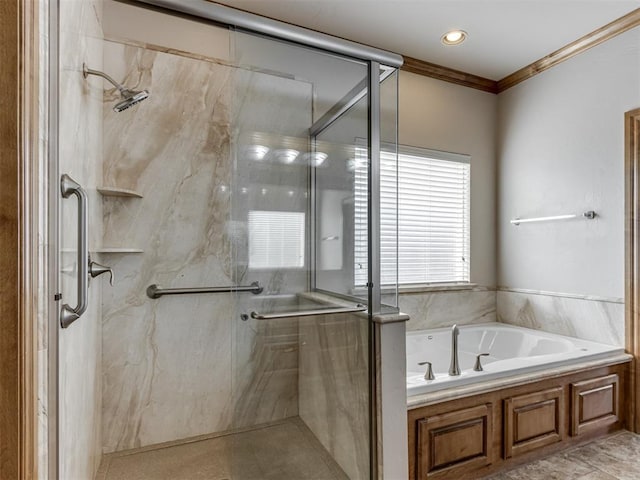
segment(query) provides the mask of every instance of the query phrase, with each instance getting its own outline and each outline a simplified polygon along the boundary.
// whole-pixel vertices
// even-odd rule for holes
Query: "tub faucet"
[[[458,340],[459,330],[456,323],[452,328],[452,341],[451,360],[450,367],[448,372],[450,376],[458,376],[461,372],[459,367],[458,352]]]

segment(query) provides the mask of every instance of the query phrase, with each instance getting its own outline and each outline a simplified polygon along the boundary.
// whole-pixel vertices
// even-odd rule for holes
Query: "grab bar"
[[[595,211],[587,211],[580,215],[576,214],[569,214],[553,216],[541,217],[532,218],[524,219],[517,218],[510,221],[510,223],[517,226],[523,223],[529,223],[545,221],[552,221],[568,219],[577,218],[579,215],[587,219],[594,219],[597,215]]]
[[[60,313],[60,323],[62,328],[66,328],[79,318],[87,309],[88,291],[89,265],[88,242],[87,205],[87,196],[83,188],[68,175],[63,173],[60,182],[61,193],[63,198],[68,198],[72,195],[76,195],[78,202],[77,243],[77,262],[78,266],[77,285],[77,305],[74,309],[67,304],[63,304]]]
[[[329,314],[338,314],[360,312],[364,311],[368,308],[362,304],[358,304],[354,307],[341,307],[322,309],[275,313],[263,314],[253,311],[250,313],[251,318],[258,320],[265,320],[286,318],[299,317],[315,316]]]
[[[263,289],[257,281],[248,286],[236,286],[214,287],[175,288],[164,289],[157,284],[153,284],[148,287],[146,291],[148,298],[156,299],[166,295],[198,294],[205,293],[217,293],[240,292],[250,292],[254,294],[258,294],[262,293]]]

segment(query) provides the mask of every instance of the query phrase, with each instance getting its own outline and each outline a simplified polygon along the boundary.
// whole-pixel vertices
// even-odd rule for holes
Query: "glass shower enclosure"
[[[148,99],[119,113],[112,110],[119,93],[99,79],[80,80],[68,65],[78,61],[61,50],[62,83],[83,88],[60,90],[61,103],[72,103],[85,94],[99,115],[91,125],[94,163],[76,165],[68,160],[80,143],[74,135],[81,125],[60,125],[60,170],[88,189],[88,250],[93,260],[114,270],[115,284],[91,280],[87,315],[57,331],[59,348],[58,399],[59,422],[57,470],[62,478],[72,478],[83,466],[67,459],[78,450],[73,439],[91,437],[102,456],[101,478],[155,478],[166,473],[187,478],[205,470],[214,478],[366,479],[376,477],[377,430],[374,316],[397,311],[397,190],[391,186],[396,175],[398,61],[381,62],[374,49],[335,46],[330,37],[285,34],[281,24],[267,35],[254,16],[236,17],[232,10],[206,2],[129,1],[127,14],[168,25],[188,38],[196,30],[229,43],[228,52],[214,52],[206,46],[154,33],[152,38],[118,23],[116,36],[105,21],[101,68],[137,90],[149,90]],[[78,214],[74,201],[60,200],[62,290],[80,291],[75,221]],[[74,353],[88,334],[98,337],[100,357],[80,366]],[[101,380],[87,406],[77,405],[87,397],[77,394],[96,376]],[[97,425],[76,412],[99,411]],[[170,9],[147,11],[147,3]]]

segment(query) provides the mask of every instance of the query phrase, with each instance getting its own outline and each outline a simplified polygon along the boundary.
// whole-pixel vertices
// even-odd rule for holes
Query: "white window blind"
[[[248,219],[249,229],[249,268],[254,269],[287,268],[304,268],[305,234],[305,212],[273,211],[249,211]]]
[[[470,223],[470,156],[401,146],[396,170],[395,154],[382,151],[381,156],[381,278],[383,285],[392,285],[396,283],[396,228],[398,245],[398,263],[397,284],[463,283],[469,281]],[[366,148],[361,148],[356,158],[355,269],[355,280],[357,287],[367,283],[367,246],[366,242],[367,222],[367,193]],[[396,200],[398,205],[396,222]]]

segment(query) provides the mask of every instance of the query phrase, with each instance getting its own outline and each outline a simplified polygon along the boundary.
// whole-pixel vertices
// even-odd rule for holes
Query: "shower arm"
[[[100,71],[94,70],[87,67],[86,64],[83,64],[83,75],[85,79],[89,75],[94,75],[99,76],[107,80],[113,85],[122,93],[128,90],[108,75]]]

